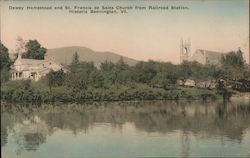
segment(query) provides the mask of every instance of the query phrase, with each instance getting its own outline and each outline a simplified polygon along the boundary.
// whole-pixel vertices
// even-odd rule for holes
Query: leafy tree
[[[11,61],[9,57],[9,53],[7,48],[0,42],[0,66],[1,70],[5,67],[9,68],[11,64]]]
[[[195,61],[190,62],[186,61],[180,65],[180,73],[178,74],[179,78],[180,79],[184,79],[184,80],[188,78],[198,81],[196,80],[205,80],[216,79],[220,77],[221,75],[221,69],[214,65],[203,65]]]
[[[68,87],[72,87],[76,89],[87,89],[88,85],[89,87],[91,82],[92,82],[90,76],[92,72],[97,71],[97,68],[95,67],[93,62],[80,62],[75,69],[74,72],[67,75],[66,84]]]
[[[25,45],[26,51],[23,55],[24,58],[35,59],[42,59],[40,60],[44,59],[44,56],[47,50],[46,48],[42,47],[38,41],[36,40],[29,40]]]
[[[157,75],[153,78],[151,82],[153,85],[153,86],[160,87],[167,87],[171,84],[172,84],[169,78],[168,79],[168,75],[165,73],[157,73]]]
[[[143,83],[150,83],[153,78],[154,78],[157,73],[156,64],[156,62],[152,61],[148,61],[150,62],[140,62],[136,64],[134,69],[135,73],[133,74],[135,74],[134,79],[136,82]]]
[[[3,82],[8,81],[9,77],[9,73],[11,62],[10,58],[9,57],[8,49],[0,42],[0,62],[1,78],[1,82]]]
[[[1,70],[1,83],[3,83],[9,80],[9,68],[5,67]]]
[[[104,85],[104,77],[102,73],[100,72],[102,71],[94,70],[96,71],[92,71],[89,77],[90,83],[93,87],[98,88],[102,88]]]
[[[62,86],[64,82],[65,78],[65,75],[62,69],[58,71],[50,71],[46,76],[47,82],[47,84],[51,90],[52,87],[58,86]]]
[[[222,57],[221,62],[223,66],[230,66],[238,68],[243,68],[244,66],[243,52],[240,50],[236,51],[238,52],[234,52],[232,51],[228,53]]]
[[[226,79],[235,79],[244,78],[245,76],[245,72],[247,71],[245,67],[244,59],[243,58],[243,54],[241,50],[236,51],[238,52],[233,52],[233,51],[228,53],[223,56],[221,60],[222,68],[222,77]]]

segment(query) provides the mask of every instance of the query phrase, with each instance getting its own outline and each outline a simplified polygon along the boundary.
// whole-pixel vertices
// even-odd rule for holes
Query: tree
[[[115,65],[113,62],[109,61],[104,61],[106,62],[101,63],[100,67],[101,71],[106,72],[110,72],[114,69]]]
[[[104,85],[104,77],[101,71],[100,70],[96,70],[92,72],[91,73],[89,77],[90,83],[93,87],[98,88],[102,88]]]
[[[236,52],[232,51],[228,53],[222,57],[221,62],[223,66],[230,66],[238,68],[243,68],[244,66],[243,52],[240,49]]]
[[[244,78],[246,70],[244,61],[243,56],[243,54],[241,50],[236,51],[238,52],[234,52],[232,51],[223,56],[221,60],[222,68],[222,70],[223,78],[230,79],[235,79]]]
[[[46,48],[42,47],[38,41],[36,40],[29,40],[25,45],[26,51],[23,55],[24,58],[35,59],[42,59],[40,60],[44,59],[44,56],[47,50]]]
[[[62,69],[58,71],[50,71],[46,76],[47,82],[47,84],[51,90],[52,87],[58,86],[62,86],[64,82],[65,78],[65,75]]]
[[[75,52],[72,57],[72,61],[70,67],[72,73],[75,73],[78,65],[79,65],[80,61],[79,60],[79,56],[77,52]]]
[[[122,56],[115,65],[116,68],[118,68],[116,69],[120,71],[125,70],[129,68],[129,66],[124,60]]]
[[[87,87],[91,85],[91,83],[92,79],[90,77],[92,72],[97,71],[96,67],[95,67],[93,62],[80,62],[74,70],[74,72],[67,75],[66,84],[69,87],[73,87],[75,89],[87,89]]]
[[[135,65],[134,70],[135,72],[134,73],[135,77],[134,75],[134,79],[136,82],[145,83],[150,83],[153,78],[154,78],[157,73],[157,67],[156,69],[157,62],[151,61],[147,62],[139,62]]]
[[[79,64],[79,56],[77,52],[76,52],[73,54],[72,61],[71,65],[75,65]]]
[[[4,82],[8,80],[9,78],[9,73],[11,62],[10,58],[9,57],[8,49],[0,42],[0,62],[1,78],[1,82]]]
[[[11,61],[9,57],[9,53],[7,48],[0,42],[0,58],[1,56],[0,60],[1,70],[5,67],[8,67],[9,68],[11,64]]]

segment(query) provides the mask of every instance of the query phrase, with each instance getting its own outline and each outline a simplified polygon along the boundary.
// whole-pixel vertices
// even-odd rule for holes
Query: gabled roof
[[[223,55],[223,53],[219,52],[211,51],[209,50],[197,49],[196,52],[201,52],[203,56],[204,54],[205,56],[207,61],[211,63],[218,63],[222,57]]]
[[[21,68],[19,67],[19,71],[42,71],[46,70],[47,68],[51,69],[55,71],[64,67],[62,65],[55,62],[54,60],[50,59],[39,60],[37,59],[31,59],[21,58],[21,56],[19,56],[14,63],[14,67],[11,68],[14,69],[15,69],[15,66],[19,66],[21,65],[22,67]],[[50,62],[56,65],[50,66],[44,66],[47,64],[44,64],[49,62]]]
[[[37,65],[43,62],[44,62],[44,60],[30,59],[24,59],[23,58],[19,59],[20,62],[25,65]]]

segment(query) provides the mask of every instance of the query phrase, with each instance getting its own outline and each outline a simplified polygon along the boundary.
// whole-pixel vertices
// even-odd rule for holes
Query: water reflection
[[[185,157],[189,157],[191,153],[191,145],[196,139],[201,140],[219,139],[222,145],[226,139],[239,144],[243,141],[244,132],[249,131],[250,123],[250,106],[248,101],[242,102],[231,102],[227,103],[219,102],[206,103],[196,102],[189,103],[185,102],[117,102],[95,103],[80,105],[79,104],[59,105],[16,105],[8,104],[2,105],[1,112],[1,147],[7,146],[4,150],[8,150],[8,138],[14,139],[14,144],[18,147],[15,152],[18,156],[24,151],[37,151],[42,144],[46,144],[47,137],[51,136],[60,131],[71,131],[72,135],[77,135],[80,133],[88,134],[92,128],[102,125],[106,125],[114,129],[118,129],[122,132],[123,128],[127,123],[132,124],[136,131],[145,132],[149,134],[156,133],[163,135],[180,132],[179,140],[181,144],[180,156]],[[250,152],[250,150],[244,152]]]

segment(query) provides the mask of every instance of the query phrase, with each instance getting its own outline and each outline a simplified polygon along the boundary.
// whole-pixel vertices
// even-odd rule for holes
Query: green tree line
[[[243,78],[248,76],[246,66],[243,60],[242,52],[237,52],[230,52],[223,57],[220,66],[210,65],[203,65],[197,62],[188,62],[186,61],[179,65],[176,65],[169,62],[159,62],[151,60],[147,61],[140,61],[134,66],[128,65],[122,58],[116,63],[108,61],[102,62],[99,68],[96,67],[93,62],[85,62],[79,61],[79,56],[77,52],[73,55],[71,64],[67,66],[69,73],[65,73],[61,70],[56,72],[52,71],[39,81],[38,82],[24,81],[8,81],[1,78],[1,82],[5,82],[1,88],[1,94],[4,100],[21,101],[65,101],[76,102],[80,101],[121,100],[142,100],[165,99],[199,99],[216,98],[217,96],[215,90],[181,87],[176,84],[177,80],[182,80],[191,79],[196,81],[217,80],[222,78],[227,79],[232,79],[236,77],[240,77]],[[8,49],[1,44],[1,74],[2,72],[2,62],[9,72],[10,60],[8,54]],[[6,76],[8,76],[8,72],[4,72]],[[37,52],[34,48],[34,53],[38,53]],[[37,49],[41,49],[40,45]]]

